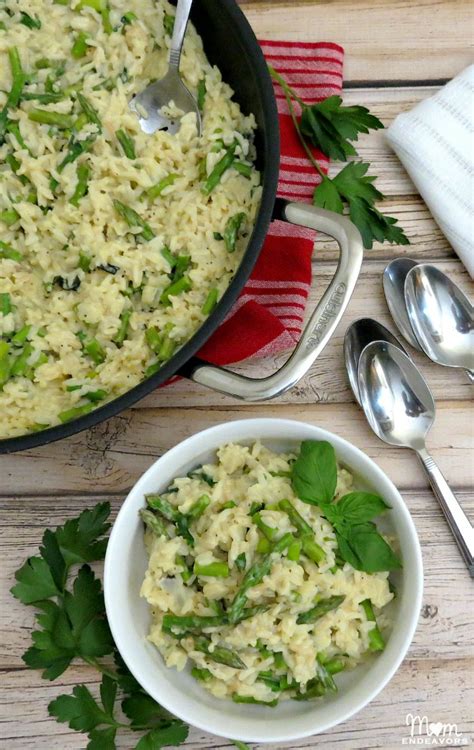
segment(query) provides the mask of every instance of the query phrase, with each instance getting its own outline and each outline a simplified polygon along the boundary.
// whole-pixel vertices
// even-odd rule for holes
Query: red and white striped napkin
[[[294,347],[301,333],[305,307],[311,283],[311,260],[315,233],[305,228],[297,227],[281,221],[274,221],[271,226],[257,263],[239,298],[224,322],[198,353],[201,358],[212,363],[224,365],[244,360],[252,356],[263,356]],[[342,91],[344,49],[333,43],[313,43],[273,41],[260,41],[261,47],[269,64],[280,73],[305,103],[315,103]],[[314,188],[320,179],[307,157],[299,141],[291,119],[283,92],[278,84],[274,84],[278,108],[281,139],[281,153],[278,192],[280,198],[310,202]],[[315,150],[315,155],[323,170],[327,171],[329,164],[327,157]]]

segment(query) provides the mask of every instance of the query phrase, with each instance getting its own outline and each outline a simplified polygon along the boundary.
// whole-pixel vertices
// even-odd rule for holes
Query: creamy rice
[[[174,480],[163,497],[176,509],[185,515],[204,494],[209,498],[209,504],[192,526],[194,548],[168,526],[167,537],[146,531],[145,537],[149,553],[149,562],[141,592],[151,606],[152,622],[149,639],[160,651],[167,666],[183,670],[189,663],[207,676],[202,685],[219,698],[239,697],[271,703],[276,694],[258,676],[273,668],[273,653],[281,653],[285,665],[283,674],[301,691],[317,677],[322,662],[343,656],[346,668],[351,668],[363,659],[369,648],[369,632],[375,625],[366,618],[361,602],[369,599],[377,610],[377,619],[382,628],[389,627],[389,619],[381,611],[393,598],[389,585],[388,572],[364,573],[337,559],[337,542],[333,528],[322,516],[318,507],[301,502],[291,488],[290,469],[294,456],[274,453],[258,442],[249,447],[229,443],[218,450],[216,461],[189,475]],[[303,555],[297,560],[290,560],[285,554],[273,555],[271,569],[261,582],[248,590],[248,607],[261,606],[266,610],[237,624],[203,628],[202,632],[210,642],[210,648],[223,647],[238,653],[245,666],[239,669],[216,662],[209,655],[195,648],[195,638],[190,634],[180,639],[163,630],[166,614],[212,616],[215,612],[215,603],[218,599],[227,611],[249,567],[262,557],[257,548],[261,537],[253,515],[255,504],[261,504],[260,517],[270,527],[277,530],[277,538],[295,529],[287,515],[274,507],[283,499],[288,499],[313,530],[314,539],[324,552],[324,559],[317,564]],[[192,576],[185,582],[182,577],[183,561],[189,555],[202,566],[226,559],[229,570],[227,577]],[[298,624],[298,617],[322,601],[335,596],[344,597],[341,604],[312,623]],[[339,467],[335,500],[352,490],[353,477],[346,469]],[[244,571],[237,564],[243,555],[246,561]],[[294,697],[290,692],[280,694],[281,698]]]
[[[214,304],[223,294],[241,260],[261,196],[259,175],[253,166],[255,117],[244,116],[217,68],[209,65],[195,29],[189,26],[180,68],[185,82],[195,95],[200,82],[205,81],[202,138],[198,138],[194,114],[185,115],[178,135],[141,133],[136,116],[127,107],[132,96],[166,71],[170,38],[165,29],[175,9],[164,0],[114,0],[109,3],[112,32],[107,34],[104,18],[91,7],[84,7],[76,0],[64,5],[47,0],[8,0],[0,9],[0,109],[4,108],[12,84],[8,51],[16,46],[27,81],[23,91],[30,95],[67,91],[63,98],[47,103],[30,98],[9,109],[8,117],[14,128],[0,135],[0,215],[0,266],[0,293],[5,305],[0,317],[0,437],[17,435],[68,420],[132,388],[192,336],[208,315],[210,289]],[[246,174],[229,167],[210,195],[203,193],[202,185],[232,144]],[[186,289],[163,302],[162,292],[171,285],[173,272],[165,248],[175,257],[187,256]],[[30,119],[34,109],[57,113],[81,124],[63,129]],[[141,226],[129,226],[117,210],[114,199],[134,210],[146,223],[154,236],[145,240]],[[244,213],[234,252],[229,252],[222,238],[229,218]],[[87,193],[73,204],[80,165],[88,167]],[[78,90],[97,113],[102,127],[84,117],[78,98]],[[116,134],[121,129],[132,140],[137,158],[127,158]],[[59,168],[73,143],[82,144],[91,143],[76,160]],[[174,174],[158,196],[149,200],[145,191]],[[71,56],[74,43],[85,38],[87,51],[79,58]],[[155,327],[159,342],[153,349],[144,334]],[[21,260],[5,256],[5,244],[20,254]],[[26,330],[27,338],[15,345],[14,335]],[[24,12],[40,28],[24,26]],[[126,24],[125,12],[137,16]],[[22,354],[25,361],[14,367],[14,362]],[[13,133],[17,125],[23,145]],[[120,342],[121,324],[127,331]]]

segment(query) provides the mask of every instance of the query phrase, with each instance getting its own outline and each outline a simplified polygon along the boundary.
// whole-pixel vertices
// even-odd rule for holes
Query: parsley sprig
[[[49,704],[48,711],[59,722],[67,723],[71,729],[88,734],[87,750],[115,750],[117,730],[140,732],[140,738],[131,744],[136,750],[158,750],[164,746],[179,746],[188,736],[188,727],[164,709],[143,691],[125,665],[117,651],[107,622],[101,582],[89,564],[104,559],[107,543],[105,536],[109,529],[110,504],[105,502],[82,512],[78,517],[53,530],[44,531],[40,555],[29,558],[15,574],[17,583],[12,589],[13,595],[24,604],[35,606],[38,611],[36,615],[37,628],[32,634],[33,644],[22,657],[28,667],[42,669],[44,679],[53,680],[60,676],[74,660],[80,659],[103,673],[99,696],[95,697],[88,687],[82,684],[74,687],[71,695],[61,695]],[[113,666],[102,658],[113,656]]]
[[[337,462],[333,446],[328,441],[314,441],[308,440],[301,443],[299,456],[292,466],[292,485],[295,492],[302,501],[319,507],[322,513],[334,528],[341,558],[356,569],[371,573],[398,569],[402,567],[401,562],[388,543],[379,532],[373,520],[391,507],[378,495],[362,491],[350,492],[334,503],[337,483]]]
[[[334,161],[343,161],[358,155],[353,143],[358,140],[359,133],[367,133],[371,130],[384,128],[383,123],[363,106],[344,106],[340,96],[331,96],[317,104],[307,105],[279,73],[269,66],[271,76],[282,87],[296,132],[309,159],[321,178],[321,183],[314,189],[313,204],[341,214],[346,211],[361,233],[365,249],[372,248],[374,240],[405,245],[410,242],[394,218],[383,214],[375,207],[375,203],[385,197],[373,184],[376,177],[366,175],[371,164],[363,162],[350,162],[333,178],[327,177],[310,148],[315,147]],[[298,119],[293,102],[298,102],[302,111]]]

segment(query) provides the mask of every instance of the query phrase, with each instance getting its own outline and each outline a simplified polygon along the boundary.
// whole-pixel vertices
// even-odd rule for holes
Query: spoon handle
[[[467,566],[471,577],[474,577],[474,530],[472,526],[440,470],[431,456],[424,448],[417,452],[435,494]]]
[[[178,69],[186,30],[193,0],[178,0],[171,43],[169,61],[169,66]]]
[[[466,369],[466,373],[471,383],[474,383],[474,371],[469,369]]]

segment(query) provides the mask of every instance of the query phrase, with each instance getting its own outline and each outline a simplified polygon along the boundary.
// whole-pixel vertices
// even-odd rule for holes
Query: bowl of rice
[[[365,454],[343,439],[317,427],[296,421],[266,418],[237,421],[213,427],[183,441],[155,462],[128,494],[113,527],[106,556],[104,578],[105,600],[109,622],[118,650],[139,683],[159,703],[186,722],[217,735],[252,742],[284,742],[320,733],[347,719],[371,701],[393,676],[410,646],[418,619],[423,587],[422,559],[417,534],[403,499],[389,479]]]

